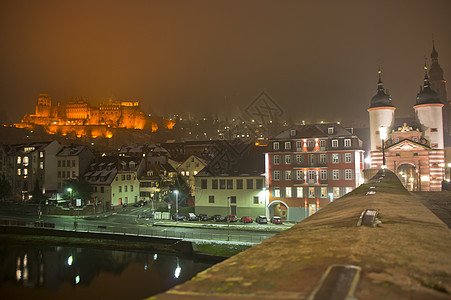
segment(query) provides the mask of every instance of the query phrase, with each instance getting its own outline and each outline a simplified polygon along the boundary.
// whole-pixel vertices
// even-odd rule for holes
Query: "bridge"
[[[299,224],[241,253],[226,260],[199,274],[191,280],[151,299],[353,299],[451,299],[451,236],[448,227],[406,190],[393,172],[380,170],[370,181],[345,196],[335,201]]]

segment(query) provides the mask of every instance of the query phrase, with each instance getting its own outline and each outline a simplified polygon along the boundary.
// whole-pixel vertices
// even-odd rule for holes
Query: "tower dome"
[[[427,72],[427,68],[426,66],[424,67],[425,71],[424,83],[423,87],[419,93],[417,94],[416,105],[426,104],[437,103],[441,103],[439,94],[433,90],[432,90]]]
[[[386,93],[383,83],[381,79],[381,70],[379,69],[378,73],[379,77],[377,85],[378,86],[376,95],[372,98],[370,108],[381,107],[394,107],[392,103],[392,101],[390,95]]]

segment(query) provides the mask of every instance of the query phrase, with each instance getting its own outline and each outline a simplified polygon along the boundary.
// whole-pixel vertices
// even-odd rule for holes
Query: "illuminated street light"
[[[379,127],[380,135],[382,142],[382,148],[383,158],[382,169],[386,169],[386,165],[385,150],[385,140],[387,137],[387,127],[383,126]]]

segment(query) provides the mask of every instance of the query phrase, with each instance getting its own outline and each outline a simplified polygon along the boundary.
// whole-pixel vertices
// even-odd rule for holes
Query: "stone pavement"
[[[353,296],[359,299],[450,299],[451,287],[451,236],[448,227],[408,192],[404,189],[395,175],[387,171],[385,177],[377,184],[379,176],[371,183],[365,184],[327,206],[309,218],[289,229],[200,273],[191,280],[151,299],[319,299],[319,292],[316,298],[311,295],[328,267],[335,264],[355,265],[361,268],[360,276]],[[359,217],[364,209],[379,209],[379,217],[382,222],[378,227],[356,226]],[[376,194],[366,194],[370,191],[376,191]]]

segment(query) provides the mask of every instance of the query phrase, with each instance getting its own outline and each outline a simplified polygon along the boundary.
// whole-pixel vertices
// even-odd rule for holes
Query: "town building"
[[[363,153],[361,140],[354,134],[352,129],[347,129],[336,123],[322,124],[296,125],[282,132],[269,140],[270,148],[266,156],[266,187],[269,192],[269,214],[279,216],[286,220],[293,221],[300,221],[312,214],[335,199],[347,194],[363,182]]]
[[[57,154],[62,147],[56,140],[51,142],[34,143],[15,145],[11,145],[8,152],[7,171],[8,175],[7,179],[11,182],[12,192],[18,196],[23,200],[30,200],[36,185],[43,194],[51,194],[57,192]]]
[[[195,197],[195,176],[207,165],[207,161],[199,156],[194,155],[190,155],[187,159],[177,166],[176,170],[190,187],[191,196]]]
[[[405,123],[401,126],[394,126],[394,117],[395,107],[392,103],[391,97],[386,92],[382,82],[380,70],[379,75],[377,94],[372,98],[370,108],[368,109],[370,122],[371,148],[371,168],[386,168],[396,173],[407,188],[413,191],[442,191],[442,182],[445,178],[445,162],[443,114],[443,104],[438,93],[432,89],[426,66],[425,71],[423,87],[417,95],[413,108],[415,112],[415,121],[411,124]]]
[[[57,178],[58,192],[63,192],[64,186],[66,181],[71,180],[76,180],[83,176],[83,175],[88,169],[95,156],[91,150],[88,147],[80,145],[73,145],[69,146],[65,146],[58,152],[57,157]]]
[[[6,145],[2,144],[0,144],[0,180],[6,179],[7,173],[7,150]]]
[[[261,153],[251,153],[244,156],[222,173],[218,174],[211,170],[208,165],[199,172],[195,177],[195,213],[198,214],[202,213],[210,216],[215,214],[228,215],[236,215],[237,217],[248,216],[255,218],[260,215],[267,215],[267,206],[268,200],[265,185],[264,155]]]

